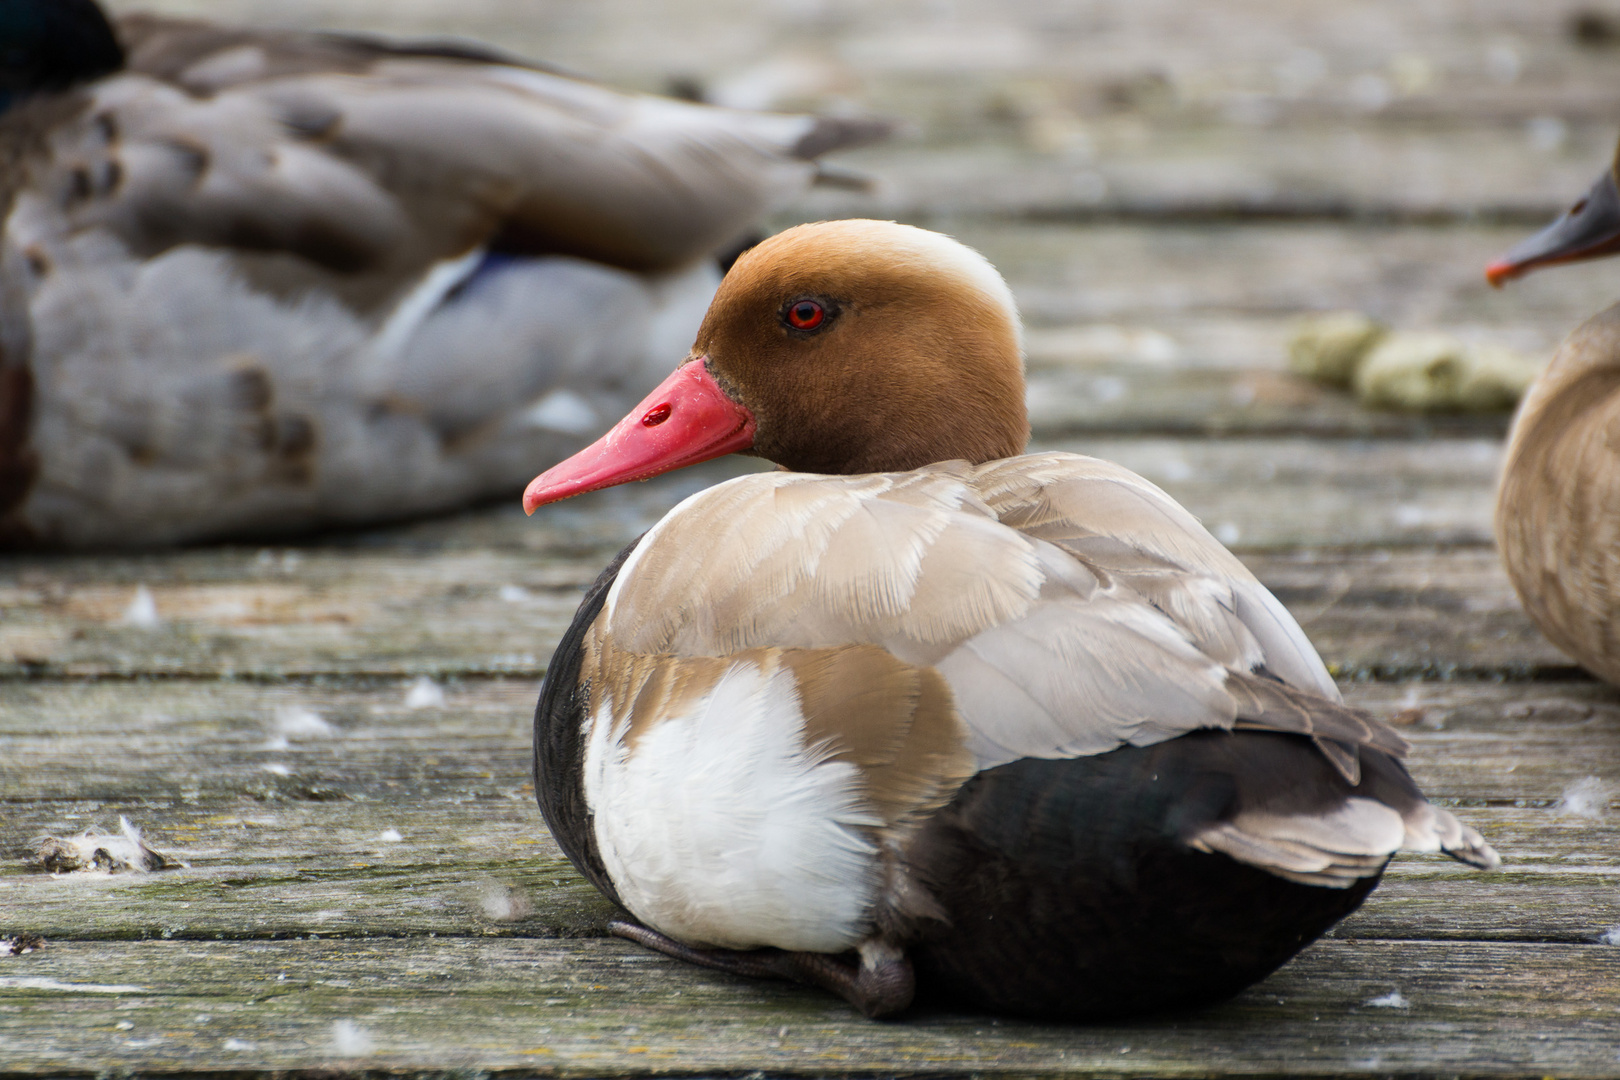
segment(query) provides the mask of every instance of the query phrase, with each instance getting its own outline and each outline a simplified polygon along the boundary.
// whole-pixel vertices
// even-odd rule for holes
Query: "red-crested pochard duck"
[[[535,717],[536,786],[547,823],[580,872],[632,916],[613,931],[673,956],[728,971],[799,979],[839,992],[871,1016],[894,1014],[918,998],[1015,1014],[1070,1019],[1186,1007],[1225,998],[1267,974],[1363,902],[1396,850],[1441,851],[1479,868],[1498,864],[1480,835],[1426,801],[1399,761],[1407,744],[1377,718],[1346,706],[1302,631],[1277,600],[1185,510],[1146,480],[1104,461],[1063,453],[1022,454],[1027,438],[1020,322],[1008,287],[984,257],[943,235],[889,222],[853,220],[794,227],[744,254],[721,284],[686,362],[600,441],[530,484],[526,509],[736,451],[767,457],[782,469],[733,479],[686,499],[620,555],[593,586],[553,658]]]
[[[1522,400],[1510,430],[1496,505],[1496,536],[1501,557],[1524,608],[1551,641],[1597,677],[1620,686],[1620,304],[1598,313],[1571,333]],[[1487,280],[1498,286],[1535,268],[1600,257],[1620,251],[1620,187],[1616,177],[1617,160],[1571,208],[1540,233],[1526,239],[1486,268]]]
[[[91,0],[10,0],[0,5],[0,545],[122,546],[289,533],[421,514],[519,490],[541,460],[571,454],[655,385],[698,327],[728,257],[757,222],[818,180],[820,154],[879,135],[881,123],[728,110],[617,91],[468,46],[236,28],[138,14],[109,22]]]

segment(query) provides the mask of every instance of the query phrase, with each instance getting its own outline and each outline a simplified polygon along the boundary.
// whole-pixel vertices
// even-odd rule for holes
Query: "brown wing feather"
[[[973,772],[973,761],[965,749],[965,732],[943,679],[934,670],[905,664],[875,645],[829,650],[786,650],[781,660],[796,673],[804,712],[806,743],[823,746],[830,757],[855,763],[861,770],[867,794],[888,829],[903,828],[945,804]]]
[[[135,252],[150,256],[182,242],[290,252],[337,271],[410,271],[481,244],[533,254],[569,254],[633,270],[664,270],[713,256],[765,215],[815,182],[817,154],[881,137],[885,126],[729,110],[616,91],[459,45],[386,43],[342,36],[238,29],[148,16],[130,16],[119,24],[130,59],[125,72],[93,86],[92,124],[65,134],[50,176],[37,178],[37,187],[61,193],[72,225],[109,227]]]
[[[1266,730],[1308,735],[1350,785],[1360,783],[1359,747],[1369,746],[1395,757],[1403,757],[1410,746],[1393,728],[1367,713],[1298,689],[1261,674],[1231,672],[1224,685],[1237,702],[1236,729]]]

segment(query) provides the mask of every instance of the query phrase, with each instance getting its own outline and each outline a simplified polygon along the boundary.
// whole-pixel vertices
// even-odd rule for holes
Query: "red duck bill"
[[[524,511],[531,515],[538,507],[583,493],[640,480],[752,447],[757,426],[752,413],[724,392],[709,373],[704,357],[682,365],[598,441],[537,477],[528,485],[523,498]]]

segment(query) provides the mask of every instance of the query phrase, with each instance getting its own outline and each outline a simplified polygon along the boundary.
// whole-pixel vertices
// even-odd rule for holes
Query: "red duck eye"
[[[793,304],[788,310],[786,317],[790,327],[801,330],[812,330],[821,325],[826,317],[825,309],[821,304],[811,300],[802,300]]]

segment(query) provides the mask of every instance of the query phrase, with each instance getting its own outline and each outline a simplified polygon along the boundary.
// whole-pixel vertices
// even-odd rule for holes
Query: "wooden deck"
[[[1480,279],[1483,261],[1584,188],[1610,152],[1620,105],[1620,44],[1578,44],[1573,1],[1229,0],[969,0],[905,3],[604,0],[164,0],[162,8],[289,24],[470,35],[635,86],[695,77],[727,100],[881,110],[914,125],[908,141],[850,157],[882,182],[873,196],[821,191],[781,219],[884,214],[948,229],[984,250],[1009,276],[1028,321],[1036,444],[1100,454],[1139,470],[1189,505],[1295,611],[1355,703],[1398,717],[1415,746],[1410,766],[1429,794],[1482,829],[1506,859],[1501,872],[1479,875],[1440,858],[1402,857],[1362,911],[1269,980],[1219,1009],[1136,1024],[1059,1028],[936,1013],[872,1024],[822,993],[697,971],[600,935],[609,912],[545,834],[528,775],[529,716],[547,658],[587,582],[612,553],[682,495],[740,466],[722,463],[522,517],[513,505],[287,547],[213,547],[164,554],[10,558],[0,563],[0,936],[42,935],[43,949],[0,959],[0,1078],[109,1075],[1023,1076],[1620,1076],[1620,693],[1585,678],[1521,614],[1490,546],[1491,495],[1504,420],[1383,416],[1285,374],[1282,351],[1292,320],[1305,311],[1353,306],[1397,323],[1544,349],[1619,292],[1613,265],[1539,276],[1496,295]],[[152,874],[50,876],[28,865],[37,838],[116,826],[123,814],[189,867]],[[142,587],[155,601],[155,625],[125,618]]]

